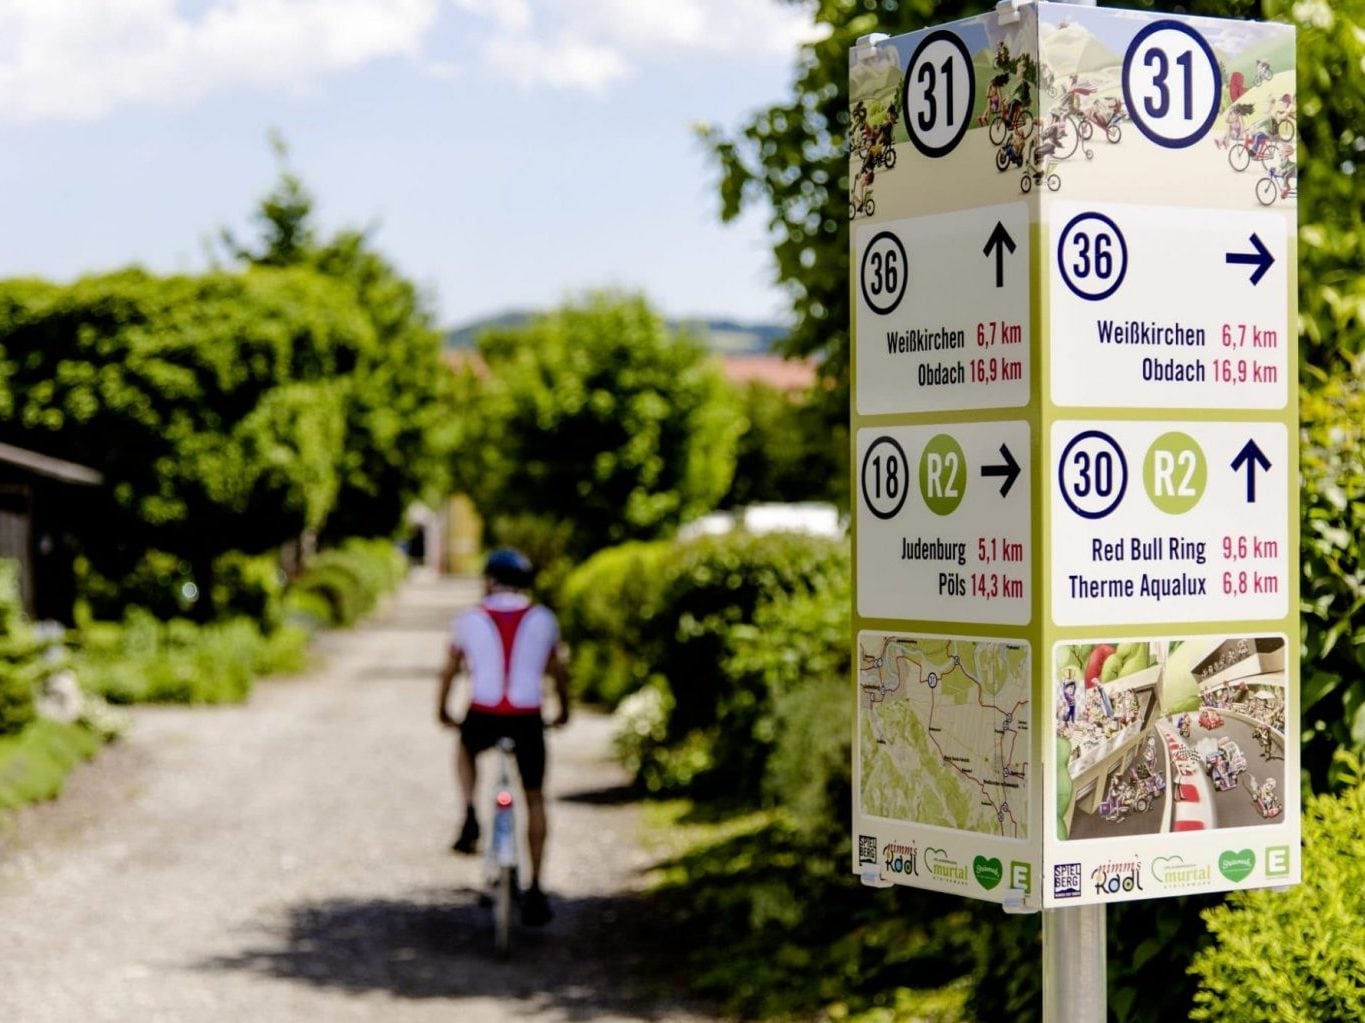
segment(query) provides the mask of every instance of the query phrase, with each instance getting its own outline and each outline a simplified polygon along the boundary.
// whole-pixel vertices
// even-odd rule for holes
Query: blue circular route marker
[[[1125,54],[1121,79],[1124,101],[1129,115],[1140,132],[1154,143],[1172,149],[1189,147],[1202,139],[1213,125],[1220,105],[1222,78],[1216,55],[1206,40],[1196,31],[1182,22],[1166,19],[1149,24],[1135,35]]]
[[[1066,225],[1060,235],[1057,248],[1058,267],[1064,282],[1075,295],[1087,301],[1100,301],[1112,295],[1122,283],[1127,271],[1128,253],[1124,236],[1116,223],[1105,215],[1095,212],[1085,212],[1073,217]]]
[[[1122,450],[1112,437],[1100,430],[1088,430],[1074,436],[1063,450],[1058,467],[1058,480],[1064,502],[1079,516],[1092,520],[1106,517],[1120,504],[1126,490],[1128,469]]]

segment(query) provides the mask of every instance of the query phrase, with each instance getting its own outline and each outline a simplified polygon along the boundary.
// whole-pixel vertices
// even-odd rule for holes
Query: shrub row
[[[244,701],[256,676],[300,669],[306,661],[307,631],[291,624],[266,634],[253,620],[243,617],[202,626],[184,619],[162,622],[143,609],[131,609],[121,623],[101,622],[87,624],[77,635],[73,667],[84,688],[114,703],[228,703]]]
[[[149,549],[131,569],[115,580],[105,578],[83,557],[76,562],[82,602],[80,620],[118,621],[128,607],[140,607],[163,621],[195,615],[201,598],[190,561],[163,551]],[[285,581],[276,554],[248,555],[234,551],[218,556],[212,563],[213,589],[211,605],[216,618],[249,617],[268,632],[281,624]]]
[[[338,547],[319,553],[304,572],[290,584],[284,599],[286,610],[292,620],[311,629],[320,626],[348,626],[373,609],[380,598],[398,585],[407,570],[406,558],[396,545],[384,539],[350,539]]]
[[[1365,1020],[1365,948],[1359,940],[1360,921],[1365,918],[1365,859],[1359,852],[1365,842],[1365,771],[1359,758],[1345,753],[1336,756],[1337,775],[1347,785],[1338,796],[1314,796],[1304,806],[1302,829],[1305,882],[1284,892],[1259,890],[1234,893],[1225,904],[1204,913],[1213,940],[1195,958],[1191,970],[1200,978],[1191,1019],[1219,1023],[1308,1023],[1316,1020]]]
[[[843,592],[845,597],[829,624],[833,649],[847,651],[847,546],[840,542],[785,534],[754,535],[740,533],[676,543],[633,544],[600,552],[568,577],[561,591],[565,636],[573,653],[572,670],[581,696],[614,704],[629,696],[622,706],[621,751],[648,790],[758,794],[765,764],[773,743],[773,695],[798,679],[802,652],[821,641],[766,608],[773,602]],[[847,655],[822,650],[817,658],[841,660]]]
[[[1365,356],[1357,357],[1354,373],[1325,379],[1302,393],[1300,450],[1302,483],[1301,598],[1303,653],[1302,677],[1303,763],[1315,790],[1323,791],[1329,783],[1336,750],[1343,749],[1365,754],[1365,549],[1365,370]]]

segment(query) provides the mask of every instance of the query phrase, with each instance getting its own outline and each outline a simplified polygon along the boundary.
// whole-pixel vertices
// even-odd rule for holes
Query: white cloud
[[[11,120],[96,117],[127,102],[184,103],[237,86],[305,85],[327,74],[354,68],[377,58],[396,55],[417,56],[424,33],[435,21],[439,0],[216,0],[197,18],[180,12],[176,0],[0,0],[0,117]]]
[[[688,51],[713,54],[790,57],[799,44],[820,37],[811,24],[811,7],[774,0],[551,0],[564,12],[570,11],[604,37],[634,51]]]
[[[504,34],[491,39],[485,51],[485,59],[490,67],[515,84],[528,89],[541,85],[562,88],[575,88],[592,93],[600,93],[611,83],[628,76],[630,69],[623,57],[613,49],[584,39],[566,35],[550,41],[542,41],[529,34]]]
[[[811,24],[810,7],[773,0],[518,0],[505,6],[502,0],[450,0],[457,8],[490,24],[492,30],[482,41],[483,60],[491,71],[525,88],[547,85],[600,93],[613,83],[631,77],[643,61],[683,55],[738,57],[752,59],[790,59],[801,43],[820,37]]]
[[[493,20],[499,29],[510,32],[523,31],[530,27],[532,18],[529,0],[452,0],[454,6],[466,13]]]

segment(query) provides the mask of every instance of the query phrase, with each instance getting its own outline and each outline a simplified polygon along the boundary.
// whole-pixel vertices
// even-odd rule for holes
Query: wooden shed
[[[16,560],[20,567],[20,587],[25,612],[34,620],[53,620],[71,625],[75,598],[74,560],[76,547],[68,525],[73,517],[68,513],[74,503],[83,500],[82,490],[102,484],[103,476],[95,469],[0,442],[0,557]]]

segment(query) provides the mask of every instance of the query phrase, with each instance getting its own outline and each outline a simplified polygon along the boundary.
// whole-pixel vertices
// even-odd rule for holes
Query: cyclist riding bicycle
[[[477,756],[505,736],[514,740],[516,761],[526,799],[528,844],[531,864],[530,884],[522,899],[522,922],[533,926],[547,923],[553,914],[539,883],[547,830],[543,791],[546,756],[541,706],[543,679],[547,673],[555,683],[559,709],[553,725],[563,725],[569,718],[568,673],[558,653],[559,629],[555,614],[526,595],[534,574],[530,561],[518,551],[503,547],[490,553],[484,566],[485,598],[480,606],[462,613],[453,623],[448,658],[439,678],[438,721],[461,732],[455,764],[460,793],[465,802],[465,818],[452,847],[455,852],[474,853],[481,833],[474,806]],[[467,669],[471,687],[471,704],[462,724],[455,721],[447,706],[455,678]]]

